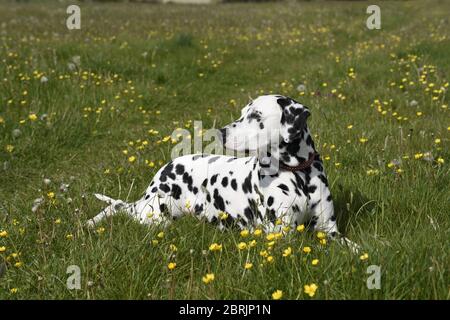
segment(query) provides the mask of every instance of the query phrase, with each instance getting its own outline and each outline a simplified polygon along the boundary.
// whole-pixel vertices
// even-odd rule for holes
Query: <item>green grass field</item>
[[[381,30],[366,29],[368,2],[317,2],[298,3],[233,4],[204,6],[81,3],[81,30],[68,31],[65,20],[67,4],[57,2],[29,3],[1,2],[0,12],[0,299],[270,299],[276,290],[282,290],[282,299],[450,299],[449,212],[449,144],[450,122],[448,114],[450,65],[449,1],[381,2]],[[169,160],[173,143],[170,136],[177,127],[194,131],[194,120],[201,120],[205,129],[230,123],[250,98],[265,93],[279,93],[291,96],[312,109],[309,126],[325,162],[341,230],[364,249],[357,256],[335,243],[320,245],[315,234],[297,231],[280,238],[269,248],[265,234],[242,237],[238,231],[223,232],[188,215],[164,230],[142,226],[120,215],[90,231],[83,224],[105,206],[93,196],[94,191],[129,201],[138,199],[158,169]],[[368,265],[381,266],[381,289],[369,290],[366,285]],[[81,271],[81,290],[67,290],[68,266],[77,264]],[[312,298],[306,294],[303,286],[313,284],[319,286]],[[208,273],[214,274],[214,280],[206,284],[201,279]],[[208,250],[213,242],[222,245],[222,250]],[[33,212],[33,201],[42,198],[39,208]],[[243,241],[250,247],[241,251],[236,246]],[[265,250],[274,258],[271,262],[260,253]],[[311,247],[311,253],[303,253],[303,247]],[[169,271],[168,263],[176,263],[176,267]],[[68,190],[61,190],[61,184],[69,184]]]

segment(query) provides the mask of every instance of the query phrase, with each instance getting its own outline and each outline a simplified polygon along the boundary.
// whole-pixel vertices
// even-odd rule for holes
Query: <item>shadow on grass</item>
[[[347,187],[342,185],[337,185],[337,192],[334,192],[334,208],[337,219],[338,229],[341,233],[346,234],[352,222],[358,219],[362,219],[364,215],[372,211],[376,207],[376,202],[368,198],[364,195],[358,190],[352,190]]]

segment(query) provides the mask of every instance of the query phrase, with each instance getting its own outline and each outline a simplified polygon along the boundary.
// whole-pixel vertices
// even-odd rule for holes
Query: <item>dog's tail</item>
[[[109,197],[105,195],[99,194],[94,194],[96,198],[109,204],[109,205],[93,218],[88,220],[86,224],[90,227],[93,227],[105,218],[113,215],[121,210],[126,210],[126,212],[131,205],[121,200],[116,200]]]

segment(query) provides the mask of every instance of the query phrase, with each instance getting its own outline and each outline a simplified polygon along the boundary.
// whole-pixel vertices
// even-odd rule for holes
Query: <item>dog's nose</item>
[[[219,139],[220,139],[222,144],[224,145],[226,142],[226,130],[225,128],[221,128],[220,130],[219,128]]]

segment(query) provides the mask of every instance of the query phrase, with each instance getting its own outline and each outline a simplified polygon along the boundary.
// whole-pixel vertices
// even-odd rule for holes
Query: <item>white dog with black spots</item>
[[[225,148],[237,151],[256,151],[254,156],[238,158],[232,156],[199,154],[182,156],[170,161],[157,172],[142,198],[134,203],[127,203],[96,194],[99,199],[110,204],[96,216],[88,221],[88,225],[93,226],[104,218],[122,211],[143,224],[166,224],[186,213],[205,219],[221,228],[228,226],[235,226],[251,230],[256,227],[261,227],[267,232],[276,232],[287,226],[292,230],[298,225],[305,224],[348,246],[355,252],[359,247],[338,232],[332,199],[322,161],[315,148],[313,140],[307,125],[307,119],[310,114],[309,109],[291,98],[279,95],[265,95],[257,98],[243,108],[239,119],[220,130],[222,142]],[[266,152],[269,143],[272,147]]]

